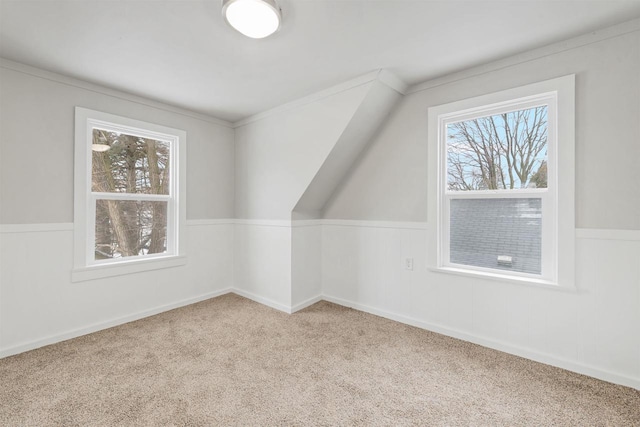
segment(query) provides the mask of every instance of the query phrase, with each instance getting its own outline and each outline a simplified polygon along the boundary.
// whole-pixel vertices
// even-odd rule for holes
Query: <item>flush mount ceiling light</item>
[[[272,34],[279,29],[281,21],[281,12],[275,0],[223,0],[222,14],[227,23],[236,30],[248,37],[257,39],[264,38]]]

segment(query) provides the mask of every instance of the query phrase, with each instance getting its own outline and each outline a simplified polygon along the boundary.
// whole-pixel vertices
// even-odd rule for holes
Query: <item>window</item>
[[[84,280],[184,264],[184,244],[181,239],[185,218],[184,188],[185,132],[178,130],[77,107],[76,113],[75,214],[75,259],[74,280]]]
[[[430,159],[429,218],[432,247],[429,264],[434,270],[541,284],[573,286],[574,242],[574,76],[568,76],[514,89],[435,107],[429,109],[429,153]]]

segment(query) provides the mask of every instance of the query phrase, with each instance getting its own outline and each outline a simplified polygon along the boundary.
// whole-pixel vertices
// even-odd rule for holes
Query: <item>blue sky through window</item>
[[[464,191],[500,189],[546,188],[547,182],[546,160],[547,156],[547,105],[466,120],[447,124],[447,182],[449,191]]]

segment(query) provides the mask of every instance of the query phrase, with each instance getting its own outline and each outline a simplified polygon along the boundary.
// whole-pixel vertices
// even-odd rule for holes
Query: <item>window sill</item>
[[[511,276],[497,273],[474,271],[452,267],[429,267],[427,270],[438,273],[449,274],[466,277],[497,281],[545,289],[575,293],[578,291],[574,286],[563,286],[547,280],[524,277]]]
[[[78,268],[73,269],[71,273],[71,282],[79,282],[104,278],[142,272],[187,265],[187,260],[186,256],[167,256],[152,259],[142,260],[123,261],[117,263],[96,265]]]

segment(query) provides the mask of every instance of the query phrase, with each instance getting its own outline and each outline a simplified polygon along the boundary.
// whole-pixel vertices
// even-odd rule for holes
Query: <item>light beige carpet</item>
[[[350,425],[561,426],[640,426],[640,392],[569,372],[325,302],[320,303],[291,316],[231,294],[214,299],[93,334],[0,360],[0,426],[90,425]]]

